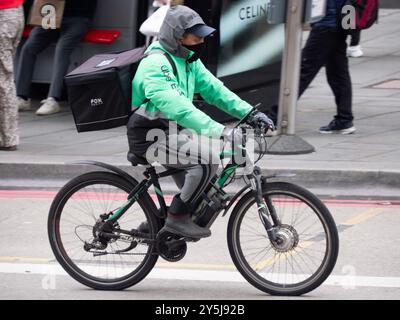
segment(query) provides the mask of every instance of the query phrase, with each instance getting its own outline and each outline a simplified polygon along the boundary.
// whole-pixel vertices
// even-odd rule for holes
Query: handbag
[[[139,30],[143,35],[151,37],[157,37],[160,31],[162,25],[165,19],[167,12],[171,6],[167,5],[166,5],[161,7],[150,16],[141,26]]]
[[[63,18],[65,7],[65,0],[34,0],[30,13],[28,20],[28,25],[39,26],[45,29],[60,29]]]

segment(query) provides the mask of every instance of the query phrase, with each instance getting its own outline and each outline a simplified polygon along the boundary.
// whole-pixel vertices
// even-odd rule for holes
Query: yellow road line
[[[251,267],[256,271],[258,271],[264,268],[273,264],[279,260],[281,259],[281,255],[277,254],[272,257],[260,262],[253,266]]]
[[[233,264],[210,264],[188,263],[180,263],[178,262],[176,263],[160,262],[155,265],[161,268],[166,268],[173,269],[171,268],[182,269],[195,269],[216,270],[237,270]],[[39,264],[43,264],[48,263],[55,262],[55,258],[44,258],[26,257],[0,256],[0,262],[28,263]]]
[[[49,263],[55,261],[55,259],[46,258],[42,258],[24,257],[19,257],[5,256],[1,256],[0,258],[0,262],[15,262],[34,263]]]
[[[369,210],[368,210],[348,220],[340,224],[344,225],[351,226],[358,224],[359,224],[373,218],[374,217],[380,214],[386,210],[382,208],[374,208]]]
[[[156,267],[165,268],[188,269],[220,270],[236,270],[236,267],[232,264],[210,264],[188,263],[177,263],[159,262]],[[383,208],[372,208],[342,223],[342,225],[353,226],[371,219],[387,210]],[[305,241],[300,243],[296,250],[286,255],[278,255],[257,263],[253,266],[256,271],[264,268],[276,262],[284,256],[290,256],[302,251],[312,245],[313,241]],[[18,257],[20,256],[0,256],[0,262],[32,263],[37,263],[39,264],[55,262],[55,258]]]
[[[232,264],[207,264],[187,263],[170,263],[166,262],[166,263],[161,262],[156,264],[157,267],[165,268],[190,269],[196,269],[217,270],[236,270],[236,267]]]
[[[260,262],[253,266],[252,266],[255,271],[258,271],[264,269],[264,268],[273,264],[285,257],[286,258],[297,254],[307,248],[311,246],[314,242],[312,241],[302,241],[304,242],[300,242],[296,248],[296,250],[293,250],[285,254],[286,253],[279,254],[278,252],[275,256]]]

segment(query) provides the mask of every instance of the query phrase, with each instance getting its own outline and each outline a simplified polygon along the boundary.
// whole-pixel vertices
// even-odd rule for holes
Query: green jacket
[[[167,57],[162,54],[152,54],[143,59],[139,65],[133,81],[132,96],[132,104],[139,107],[128,122],[128,135],[134,144],[139,145],[139,149],[145,149],[145,133],[152,128],[167,130],[169,121],[174,121],[182,127],[194,130],[198,134],[219,138],[225,127],[194,106],[193,101],[194,94],[200,94],[205,101],[238,119],[242,119],[252,110],[252,106],[241,99],[231,91],[204,66],[200,59],[190,63],[188,60],[194,53],[178,44],[176,39],[183,35],[184,29],[202,21],[200,16],[193,18],[193,14],[188,14],[187,20],[181,18],[187,13],[178,12],[182,6],[170,9],[160,35],[160,41],[152,44],[145,53],[155,50],[161,50],[169,54],[175,63],[178,75],[174,74],[173,68]],[[173,15],[179,15],[179,20]]]
[[[140,64],[133,82],[133,105],[143,107],[149,114],[159,113],[159,115],[176,122],[183,127],[193,129],[196,133],[214,137],[220,137],[224,129],[223,125],[213,120],[206,114],[194,106],[192,102],[195,94],[200,94],[206,102],[213,105],[239,119],[244,117],[251,111],[252,106],[245,102],[223,85],[223,83],[207,70],[203,63],[199,60],[189,64],[184,58],[171,56],[176,65],[177,71],[177,76],[174,75],[172,66],[164,55],[160,54],[153,54],[142,60]],[[166,51],[158,41],[150,46],[147,53],[155,49]],[[147,98],[149,102],[142,104]]]

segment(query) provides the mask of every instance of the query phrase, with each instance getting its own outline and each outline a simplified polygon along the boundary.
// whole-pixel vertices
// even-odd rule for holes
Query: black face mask
[[[195,52],[194,53],[190,59],[187,61],[190,63],[198,60],[203,55],[205,48],[205,43],[199,43],[201,44],[193,45],[184,45],[184,47],[193,52]]]

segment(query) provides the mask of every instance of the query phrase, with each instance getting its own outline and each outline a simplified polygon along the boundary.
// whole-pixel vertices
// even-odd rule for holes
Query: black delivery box
[[[144,55],[145,48],[143,47],[119,53],[103,54],[95,55],[65,77],[65,81],[67,89],[68,101],[73,113],[74,119],[78,132],[94,131],[115,128],[126,124],[132,111],[131,100],[132,81],[137,68],[138,63]]]

